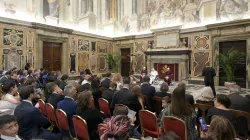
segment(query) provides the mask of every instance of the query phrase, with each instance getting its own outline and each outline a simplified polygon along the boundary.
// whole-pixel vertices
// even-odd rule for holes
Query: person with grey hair
[[[241,95],[239,95],[241,91],[241,87],[237,85],[233,85],[229,87],[230,94],[228,96],[231,101],[231,104],[229,108],[232,109],[239,110],[243,111],[248,112],[250,113],[250,106],[249,108],[250,103],[249,99],[245,97],[244,97]]]
[[[57,103],[57,108],[60,109],[61,109],[67,114],[68,120],[72,134],[76,134],[74,132],[74,128],[72,120],[72,116],[75,115],[76,111],[77,104],[76,103],[77,91],[75,87],[76,86],[74,86],[70,84],[71,85],[67,85],[64,89],[64,95],[65,95],[64,99]],[[70,136],[68,132],[69,131],[66,131],[62,129],[61,130],[61,134],[64,136],[68,137]]]
[[[172,95],[168,93],[169,88],[167,83],[165,82],[163,82],[160,87],[160,92],[156,92],[154,96],[163,97],[167,96],[171,96]]]

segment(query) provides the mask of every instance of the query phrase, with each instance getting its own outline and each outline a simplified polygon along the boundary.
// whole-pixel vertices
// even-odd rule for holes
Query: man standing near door
[[[204,82],[205,86],[210,86],[212,88],[214,97],[216,97],[216,94],[214,84],[214,79],[213,79],[215,75],[216,77],[215,69],[212,67],[208,66],[204,68],[202,74],[203,77],[204,75]]]

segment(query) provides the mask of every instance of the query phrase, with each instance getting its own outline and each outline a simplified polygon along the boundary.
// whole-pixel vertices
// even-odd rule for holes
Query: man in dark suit
[[[187,94],[185,94],[185,97],[187,101],[188,101],[190,105],[193,105],[194,104],[194,100],[193,95]],[[178,87],[184,88],[186,91],[186,84],[184,82],[180,82],[178,85]]]
[[[123,80],[123,88],[121,90],[114,94],[113,99],[112,97],[111,109],[114,109],[116,103],[117,104],[123,104],[127,106],[132,110],[136,111],[137,113],[141,108],[141,106],[138,100],[138,96],[137,96],[129,90],[130,82],[130,78],[128,77],[124,77]]]
[[[148,76],[144,76],[143,80],[143,84],[141,86],[141,90],[142,94],[147,96],[147,100],[146,103],[148,110],[152,111],[153,113],[155,109],[154,110],[154,105],[153,98],[156,92],[155,87],[154,87],[149,84],[150,78]]]
[[[58,86],[58,84],[57,86],[54,82],[50,87],[50,91],[52,91],[52,93],[48,99],[48,103],[49,103],[55,108],[53,109],[57,109],[57,103],[62,100],[64,99],[64,95],[62,95],[62,91]]]
[[[213,91],[214,97],[216,97],[216,93],[214,85],[214,79],[213,79],[215,75],[216,77],[215,69],[212,67],[206,67],[203,69],[202,76],[204,76],[204,82],[205,86],[210,86]]]
[[[40,113],[39,109],[35,108],[32,104],[32,100],[38,96],[38,93],[36,93],[34,87],[32,86],[26,86],[24,87],[23,87],[20,93],[22,95],[23,99],[23,100],[20,105],[16,107],[14,114],[17,118],[17,121],[19,125],[19,130],[18,134],[22,137],[26,139],[37,139],[54,140],[58,140],[62,139],[61,134],[54,134],[50,132],[47,130],[41,129],[41,126],[45,126],[49,124],[49,122],[46,117],[45,117]]]
[[[77,95],[77,89],[72,85],[67,85],[64,90],[64,96],[65,94],[64,100],[61,100],[61,101],[57,103],[57,107],[58,109],[62,109],[67,115],[69,124],[70,125],[70,129],[72,134],[76,134],[74,132],[74,128],[72,120],[72,116],[75,115],[76,111],[76,107],[77,107],[75,100]],[[69,135],[68,131],[62,130],[61,131],[62,135],[65,136],[69,136]]]
[[[233,85],[229,87],[230,93],[232,93],[228,95],[229,99],[231,100],[231,104],[229,108],[232,109],[244,111],[250,113],[250,106],[249,108],[250,103],[249,99],[240,95],[239,94],[241,90],[241,87],[237,85]]]
[[[111,82],[109,88],[109,89],[104,90],[103,94],[102,92],[102,97],[108,101],[110,105],[112,101],[112,98],[117,87],[117,83],[115,82]]]
[[[104,89],[108,89],[111,82],[110,76],[111,78],[111,74],[109,71],[106,75],[106,76],[101,82],[101,87],[106,88]]]
[[[40,72],[35,72],[34,76],[34,80],[35,79],[37,84],[36,88],[43,88],[43,86],[41,82],[40,81],[40,74],[41,76]]]
[[[64,89],[67,85],[67,80],[68,82],[69,76],[66,74],[65,74],[61,77],[61,81],[59,86],[63,91]]]

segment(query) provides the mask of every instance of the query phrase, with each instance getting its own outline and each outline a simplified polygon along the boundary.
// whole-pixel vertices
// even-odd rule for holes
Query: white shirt
[[[1,138],[5,140],[21,140],[18,136],[17,134],[15,137],[9,136],[1,135]]]
[[[82,85],[87,84],[85,83],[92,84],[90,82],[84,79],[81,84]]]
[[[6,100],[13,100],[14,99],[15,100],[13,95],[9,94],[7,94],[3,96],[2,100],[0,100],[0,110],[10,109],[6,112],[5,113],[10,115],[14,115],[15,107],[16,109],[17,104],[12,103]]]

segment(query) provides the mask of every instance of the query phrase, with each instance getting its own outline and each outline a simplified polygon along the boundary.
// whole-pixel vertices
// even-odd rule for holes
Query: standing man
[[[213,79],[215,75],[216,77],[215,69],[212,67],[207,66],[207,67],[204,68],[202,74],[203,77],[204,75],[204,82],[205,86],[210,86],[213,91],[214,98],[215,96],[216,98],[216,94],[214,84],[214,79]]]

